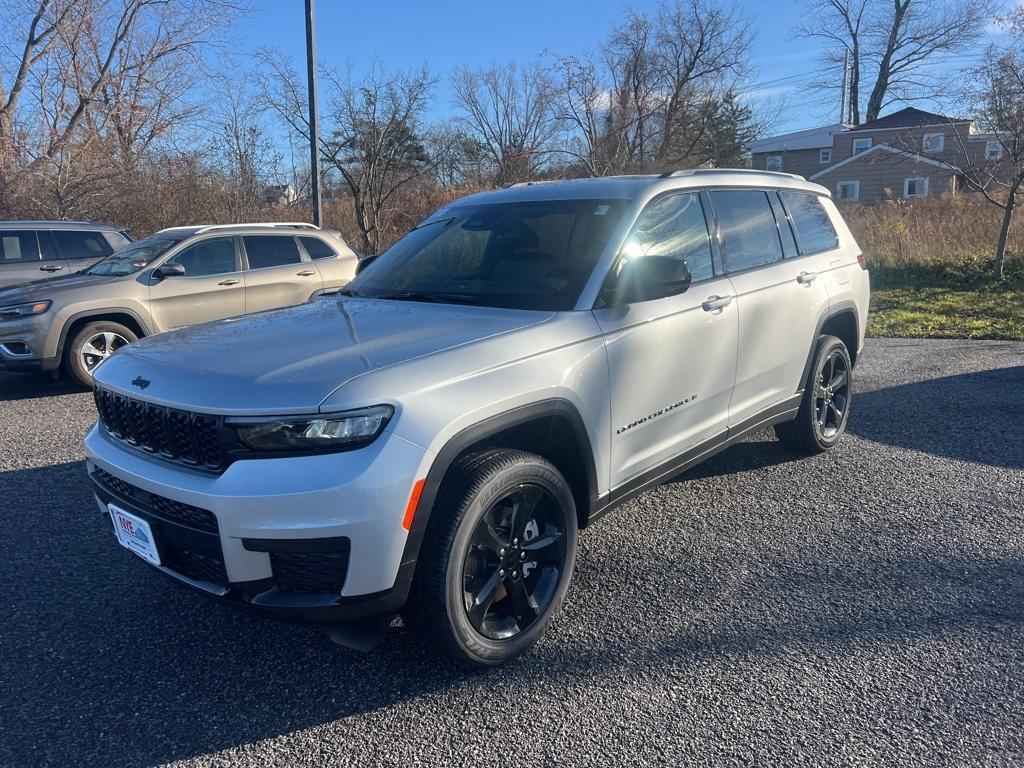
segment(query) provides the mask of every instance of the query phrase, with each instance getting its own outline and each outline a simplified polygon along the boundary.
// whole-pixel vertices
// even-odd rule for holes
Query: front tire
[[[87,324],[75,334],[67,348],[65,355],[65,368],[74,380],[87,389],[92,387],[92,372],[101,362],[122,347],[137,340],[136,334],[130,329],[118,323],[106,320]]]
[[[453,466],[441,488],[425,536],[408,616],[441,651],[473,666],[497,666],[522,654],[537,642],[565,597],[575,560],[578,525],[571,488],[558,470],[542,457],[518,450],[494,449],[468,455]]]
[[[843,435],[849,417],[852,398],[852,366],[848,350],[841,339],[827,335],[819,337],[796,419],[775,426],[775,434],[781,442],[794,451],[810,454],[821,453],[833,447]]]

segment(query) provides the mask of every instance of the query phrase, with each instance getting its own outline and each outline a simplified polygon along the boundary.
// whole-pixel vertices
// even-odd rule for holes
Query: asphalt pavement
[[[858,367],[850,432],[833,452],[807,460],[787,452],[766,431],[623,507],[582,533],[576,572],[564,610],[534,652],[504,669],[468,673],[439,658],[397,623],[381,647],[367,655],[333,645],[321,630],[245,616],[177,586],[116,545],[110,523],[98,513],[85,477],[80,440],[95,417],[90,395],[51,380],[0,374],[0,571],[3,575],[0,627],[0,765],[473,765],[512,766],[656,764],[681,765],[1022,765],[1024,759],[1024,343],[872,339]]]

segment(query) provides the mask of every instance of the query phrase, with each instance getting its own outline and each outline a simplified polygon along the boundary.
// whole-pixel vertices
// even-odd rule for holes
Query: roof
[[[833,147],[833,134],[845,131],[849,128],[842,124],[834,124],[826,126],[787,133],[756,140],[747,145],[747,149],[753,153],[774,152]]]
[[[830,194],[827,190],[796,175],[743,169],[692,169],[659,174],[620,176],[523,183],[499,190],[478,193],[455,201],[453,206],[467,201],[491,203],[542,200],[579,199],[622,199],[631,200],[655,193],[677,189],[721,186],[802,188],[820,194]]]
[[[883,143],[874,145],[870,148],[834,164],[811,176],[810,180],[814,180],[826,175],[851,163],[861,160],[875,152],[882,151],[897,155],[921,163],[953,171],[958,170],[952,165],[893,147]]]
[[[858,125],[850,129],[851,131],[884,130],[919,127],[930,125],[937,125],[948,124],[952,122],[969,122],[969,121],[957,118],[952,118],[941,114],[928,112],[912,107],[908,107],[882,117]]]
[[[88,228],[92,230],[105,230],[120,231],[117,227],[102,222],[86,220],[7,220],[0,222],[0,227],[11,228],[43,227],[53,229],[75,229]]]

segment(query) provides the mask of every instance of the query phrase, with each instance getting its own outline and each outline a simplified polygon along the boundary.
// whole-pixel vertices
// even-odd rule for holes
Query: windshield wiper
[[[352,297],[361,297],[364,295],[359,292],[349,287],[344,287],[336,292],[340,295]]]
[[[456,293],[436,292],[421,292],[406,291],[381,294],[371,298],[386,300],[419,301],[438,303],[473,304],[478,304],[478,299],[474,296]]]

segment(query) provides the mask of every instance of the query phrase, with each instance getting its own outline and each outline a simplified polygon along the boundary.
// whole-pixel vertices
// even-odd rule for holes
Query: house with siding
[[[979,132],[971,120],[954,118],[913,108],[907,108],[854,127],[838,124],[764,138],[750,144],[751,164],[755,169],[799,174],[830,189],[836,202],[851,201],[874,202],[969,192],[961,168],[990,166],[997,174],[1002,158],[1002,146],[995,135]]]

